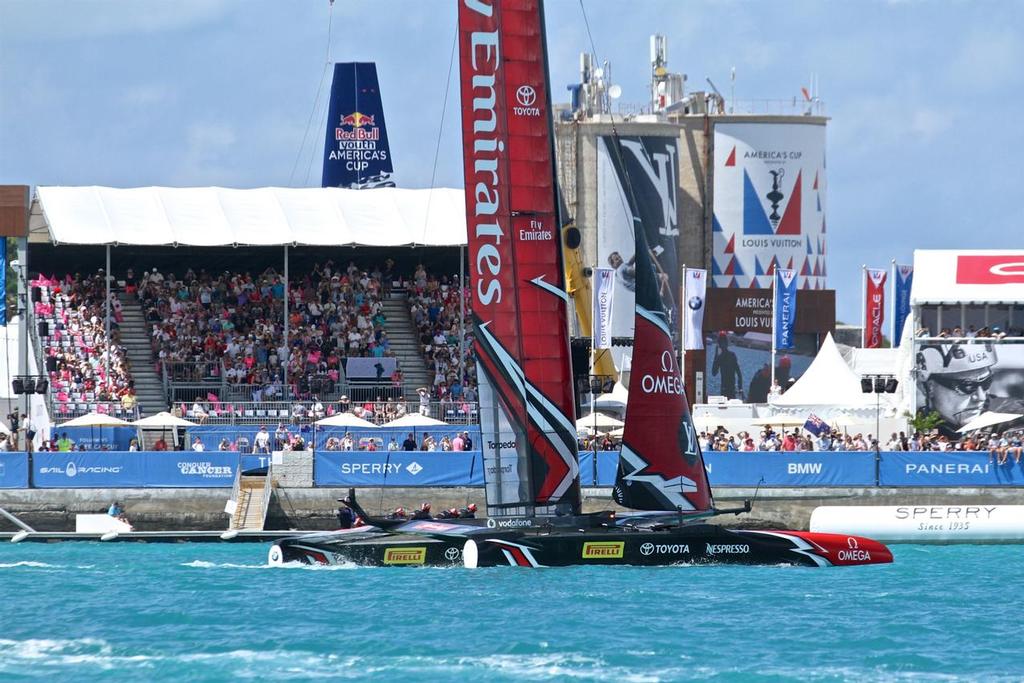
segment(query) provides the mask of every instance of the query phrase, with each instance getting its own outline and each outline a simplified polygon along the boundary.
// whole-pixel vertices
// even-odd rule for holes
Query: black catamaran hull
[[[794,531],[756,530],[731,530],[708,524],[696,524],[655,531],[559,532],[540,535],[527,533],[476,537],[467,540],[462,554],[467,567],[515,566],[532,567],[586,565],[634,565],[649,566],[689,564],[791,565],[819,567],[891,563],[893,555],[883,544],[862,537]]]
[[[271,565],[282,565],[288,563],[297,563],[309,565],[412,566],[463,566],[462,553],[464,538],[442,539],[401,534],[379,533],[359,539],[350,539],[335,533],[303,538],[299,537],[283,539],[271,547],[267,558]]]

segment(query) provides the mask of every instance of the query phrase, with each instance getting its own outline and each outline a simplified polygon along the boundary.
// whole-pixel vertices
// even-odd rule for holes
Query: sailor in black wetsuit
[[[353,527],[356,520],[356,515],[351,508],[344,504],[337,512],[337,516],[339,523],[339,528],[344,529],[349,529]]]
[[[419,509],[415,511],[412,515],[411,519],[415,520],[424,519],[431,519],[431,513],[430,515],[431,506],[429,502],[424,502]]]
[[[476,504],[471,503],[467,506],[459,510],[459,518],[475,518],[477,508]]]

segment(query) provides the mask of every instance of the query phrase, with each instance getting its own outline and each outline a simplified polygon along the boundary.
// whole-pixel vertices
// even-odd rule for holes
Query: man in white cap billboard
[[[937,411],[944,421],[938,429],[947,436],[954,436],[957,429],[987,410],[1010,410],[1021,407],[1020,401],[1011,398],[995,397],[990,395],[997,358],[994,346],[988,343],[952,343],[948,344],[926,344],[919,347],[916,358],[918,389],[918,406],[927,412]]]

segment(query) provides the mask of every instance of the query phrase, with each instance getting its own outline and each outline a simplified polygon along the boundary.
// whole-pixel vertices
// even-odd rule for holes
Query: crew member
[[[721,394],[730,399],[737,398],[738,394],[742,399],[742,387],[743,381],[742,372],[735,353],[729,349],[728,335],[725,331],[721,331],[718,336],[717,345],[712,366],[712,374],[721,376]]]
[[[344,529],[349,529],[356,525],[356,515],[352,509],[345,503],[345,499],[337,499],[344,504],[337,511],[337,516],[339,523],[339,528]]]
[[[411,518],[415,520],[424,519],[431,519],[431,506],[429,502],[423,502],[419,509],[414,512]]]
[[[471,503],[463,508],[459,509],[459,517],[464,518],[475,518],[478,507],[475,503]]]

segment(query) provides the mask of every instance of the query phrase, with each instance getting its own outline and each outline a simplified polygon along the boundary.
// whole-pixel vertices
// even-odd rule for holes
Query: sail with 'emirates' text
[[[565,293],[557,207],[542,9],[539,0],[459,0],[459,27],[462,121],[469,266],[485,480],[489,516],[579,512],[578,460]]]
[[[619,505],[638,510],[698,513],[712,510],[714,506],[706,471],[686,397],[663,301],[668,283],[666,276],[655,271],[653,258],[632,193],[626,192],[625,200],[634,218],[635,250],[635,328],[624,430],[613,497]],[[621,148],[611,153],[612,161],[621,167]]]

